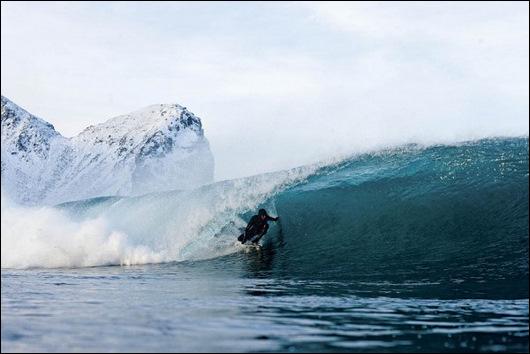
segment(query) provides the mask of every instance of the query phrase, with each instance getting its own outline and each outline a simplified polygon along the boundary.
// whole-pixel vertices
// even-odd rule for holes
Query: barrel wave
[[[366,155],[347,161],[336,167],[326,168],[317,175],[279,195],[276,204],[282,218],[282,233],[284,240],[281,269],[288,274],[309,274],[326,279],[351,279],[365,285],[385,285],[386,290],[393,292],[392,284],[400,284],[399,292],[417,294],[419,288],[438,297],[528,297],[528,139],[499,139],[481,141],[455,146],[436,146],[423,149],[412,147]]]
[[[274,273],[276,277],[321,279],[327,281],[348,282],[367,291],[375,287],[380,292],[421,295],[421,291],[435,292],[438,297],[479,297],[528,298],[528,137],[516,138],[488,139],[452,145],[423,146],[411,145],[359,155],[330,162],[235,180],[219,182],[189,191],[174,191],[129,198],[113,197],[93,199],[63,204],[46,211],[33,209],[22,212],[3,209],[2,240],[2,266],[16,268],[39,267],[68,267],[190,261],[210,259],[227,264],[251,264],[256,257],[262,261],[259,272]],[[280,214],[280,222],[272,226],[259,251],[250,251],[234,241],[245,222],[260,207],[266,207],[271,214]],[[56,223],[71,223],[67,230],[52,229],[45,220],[32,227],[38,218],[30,213],[52,213]],[[27,247],[38,241],[39,247]]]

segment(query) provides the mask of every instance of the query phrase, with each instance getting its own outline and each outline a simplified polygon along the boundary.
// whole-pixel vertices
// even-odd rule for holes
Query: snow
[[[182,106],[175,104],[161,104],[153,105],[131,113],[113,118],[101,124],[90,126],[73,138],[65,138],[56,131],[52,125],[34,116],[2,96],[2,143],[1,156],[2,192],[18,203],[29,205],[44,204],[55,204],[68,201],[107,195],[137,195],[164,190],[193,188],[213,181],[214,161],[199,118]]]

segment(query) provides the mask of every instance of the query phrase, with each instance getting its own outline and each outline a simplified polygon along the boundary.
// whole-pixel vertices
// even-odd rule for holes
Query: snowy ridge
[[[2,96],[2,191],[15,201],[24,204],[53,204],[67,201],[106,195],[135,195],[171,189],[187,189],[213,181],[213,158],[199,118],[182,106],[175,104],[163,104],[153,105],[126,115],[113,118],[103,123],[88,127],[75,137],[68,139],[62,136],[47,122],[30,114],[6,98]]]

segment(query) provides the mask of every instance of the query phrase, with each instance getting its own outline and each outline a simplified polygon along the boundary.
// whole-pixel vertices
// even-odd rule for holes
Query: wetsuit
[[[268,221],[275,221],[279,218],[273,218],[268,215],[263,219],[258,215],[254,215],[250,220],[246,228],[244,233],[238,239],[243,243],[251,239],[253,243],[257,243],[263,235],[265,235],[269,227]]]

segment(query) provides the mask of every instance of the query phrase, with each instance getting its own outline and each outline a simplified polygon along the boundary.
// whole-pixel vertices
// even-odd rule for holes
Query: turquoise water
[[[65,204],[57,208],[70,222],[83,223],[104,219],[108,228],[128,236],[116,253],[73,243],[67,238],[31,254],[11,254],[7,261],[2,260],[2,351],[322,351],[472,352],[477,351],[528,352],[528,138],[482,140],[453,146],[405,147],[361,155],[332,164],[224,182],[186,192],[177,191],[134,198],[101,198]],[[233,242],[240,228],[256,208],[263,206],[282,221],[272,226],[260,249],[246,249]],[[95,259],[91,253],[109,255]]]

